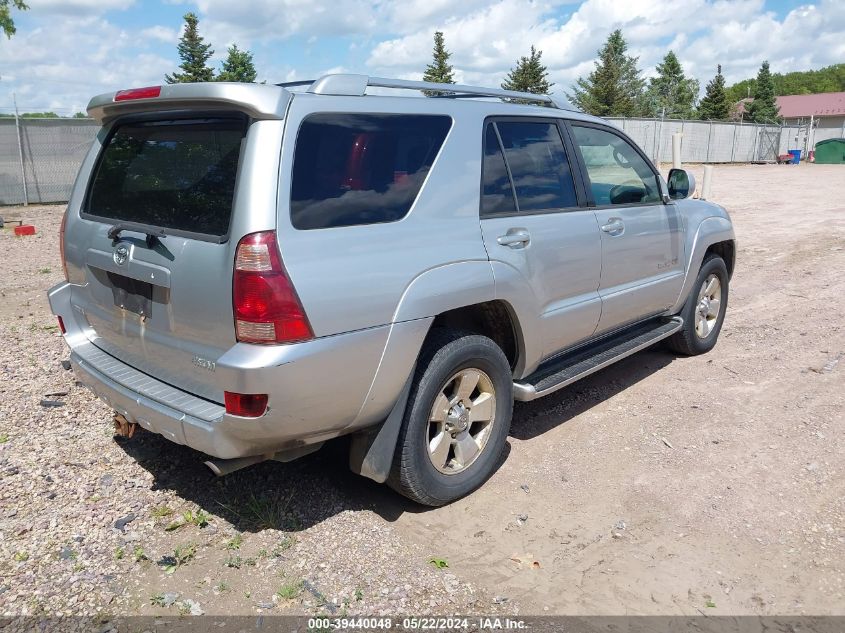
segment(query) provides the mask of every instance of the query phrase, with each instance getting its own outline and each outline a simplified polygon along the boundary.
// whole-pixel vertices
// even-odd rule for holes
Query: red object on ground
[[[22,225],[14,228],[14,232],[16,236],[34,235],[36,231],[34,225]]]

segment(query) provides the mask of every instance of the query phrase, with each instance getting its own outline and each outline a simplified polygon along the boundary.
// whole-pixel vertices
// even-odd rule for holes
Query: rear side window
[[[309,116],[302,122],[296,142],[291,191],[291,218],[294,228],[304,230],[392,222],[402,219],[410,210],[451,126],[451,118],[446,116],[321,113]]]
[[[86,209],[87,214],[116,221],[132,222],[221,238],[227,234],[231,215],[240,150],[246,127],[245,120],[240,118],[206,118],[202,119],[128,123],[118,125],[109,137],[99,159],[99,163],[89,191]]]
[[[558,127],[554,123],[544,122],[516,122],[502,121],[496,123],[510,170],[520,212],[577,207],[577,200],[574,183]]]
[[[503,214],[512,214],[516,212],[514,196],[510,178],[498,138],[493,123],[488,123],[486,127],[484,148],[482,201],[481,212],[482,217],[488,217]]]

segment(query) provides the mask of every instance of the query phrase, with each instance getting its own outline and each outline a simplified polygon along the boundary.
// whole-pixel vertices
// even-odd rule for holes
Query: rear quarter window
[[[85,212],[94,218],[137,223],[190,233],[221,237],[227,234],[230,221],[241,145],[246,129],[244,118],[204,118],[199,119],[138,122],[119,124],[112,130],[102,151],[89,189]]]
[[[291,194],[291,222],[296,229],[305,230],[393,222],[406,216],[414,202],[452,124],[451,117],[432,115],[406,115],[322,113],[308,116],[301,125],[295,147]]]

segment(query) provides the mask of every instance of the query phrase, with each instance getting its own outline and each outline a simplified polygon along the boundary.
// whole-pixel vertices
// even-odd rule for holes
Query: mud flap
[[[393,408],[384,423],[352,436],[349,459],[350,469],[355,473],[371,479],[379,483],[384,483],[389,475],[411,387],[416,370],[414,366]]]

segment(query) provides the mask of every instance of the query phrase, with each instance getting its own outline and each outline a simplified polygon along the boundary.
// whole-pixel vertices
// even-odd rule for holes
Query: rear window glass
[[[296,229],[315,229],[392,222],[403,218],[410,210],[451,126],[451,119],[445,116],[322,113],[310,116],[302,123],[296,143],[291,192],[291,219]]]
[[[88,196],[87,213],[99,217],[221,237],[227,234],[231,215],[240,148],[245,132],[245,121],[241,119],[208,119],[126,123],[118,126],[110,136],[104,149]]]

